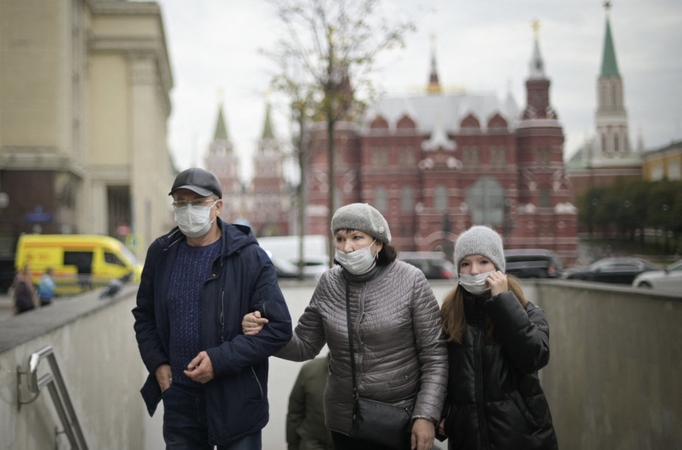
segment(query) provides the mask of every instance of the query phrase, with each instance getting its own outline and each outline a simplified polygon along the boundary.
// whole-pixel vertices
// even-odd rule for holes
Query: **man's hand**
[[[208,355],[205,351],[201,351],[188,365],[188,369],[184,371],[184,374],[191,379],[200,383],[204,384],[213,379],[215,375],[211,361]]]
[[[422,418],[417,418],[412,426],[411,441],[411,450],[432,450],[435,436],[435,426],[430,420]]]
[[[169,364],[160,364],[155,371],[155,376],[160,388],[162,392],[166,391],[170,386],[172,382],[171,373],[171,368]]]
[[[262,318],[260,311],[256,311],[243,316],[242,327],[243,333],[246,335],[256,335],[263,329],[264,325],[269,322],[267,318]]]

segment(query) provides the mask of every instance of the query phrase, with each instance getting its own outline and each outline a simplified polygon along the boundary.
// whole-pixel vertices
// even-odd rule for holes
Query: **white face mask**
[[[486,278],[495,272],[490,270],[490,272],[482,273],[474,275],[459,273],[459,284],[466,290],[472,294],[477,295],[481,295],[489,291],[490,287],[486,283]]]
[[[376,255],[372,255],[371,250],[372,245],[376,242],[376,238],[370,246],[348,253],[343,252],[342,250],[336,249],[335,254],[335,259],[345,270],[354,275],[361,275],[367,273],[374,267],[375,263]]]
[[[210,218],[210,211],[216,202],[214,201],[213,205],[209,206],[194,206],[190,203],[186,207],[175,210],[174,214],[176,223],[180,229],[187,237],[196,238],[203,236],[210,230],[211,225],[213,222]]]

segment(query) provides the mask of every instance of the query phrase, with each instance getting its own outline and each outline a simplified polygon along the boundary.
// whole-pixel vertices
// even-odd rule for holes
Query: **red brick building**
[[[393,243],[398,250],[442,250],[451,255],[456,237],[473,224],[486,224],[501,232],[507,248],[545,248],[557,251],[566,264],[575,261],[577,249],[576,215],[570,183],[566,175],[563,159],[563,128],[550,102],[550,81],[547,77],[536,37],[526,88],[527,95],[525,109],[520,110],[511,95],[502,100],[492,93],[444,92],[439,83],[434,59],[426,92],[422,95],[383,98],[368,111],[361,125],[340,122],[336,129],[334,207],[353,202],[367,202],[379,209],[386,217],[391,227]],[[309,234],[328,234],[327,213],[328,190],[326,140],[324,126],[311,129],[307,215]]]

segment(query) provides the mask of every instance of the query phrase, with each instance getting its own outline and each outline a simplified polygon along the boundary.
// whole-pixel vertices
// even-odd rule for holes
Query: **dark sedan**
[[[583,268],[572,268],[564,273],[564,278],[591,281],[622,284],[631,285],[635,277],[644,272],[657,271],[661,271],[662,267],[641,259],[632,257],[612,257],[599,260],[593,263],[589,267]]]

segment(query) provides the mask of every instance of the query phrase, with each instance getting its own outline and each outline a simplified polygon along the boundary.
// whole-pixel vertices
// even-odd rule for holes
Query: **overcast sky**
[[[390,15],[398,11],[413,18],[417,31],[406,36],[406,48],[382,55],[375,75],[378,85],[388,96],[412,93],[426,85],[430,67],[430,35],[434,35],[440,82],[447,89],[464,88],[469,91],[492,91],[503,99],[510,88],[519,107],[525,106],[525,83],[533,44],[532,20],[540,21],[539,41],[546,72],[551,81],[550,99],[563,125],[566,138],[564,154],[569,157],[594,130],[596,80],[600,70],[605,28],[605,11],[601,0],[383,0]],[[281,27],[271,6],[263,0],[226,1],[222,0],[156,0],[161,4],[174,82],[169,130],[169,145],[178,170],[201,164],[215,129],[219,100],[223,101],[229,134],[247,177],[252,173],[251,162],[263,125],[268,84],[276,66],[259,52],[275,43]],[[636,146],[641,134],[645,149],[658,148],[682,137],[682,0],[613,0],[610,15],[618,66],[623,79],[632,146]],[[276,133],[283,137],[289,133],[284,110],[275,108]]]

